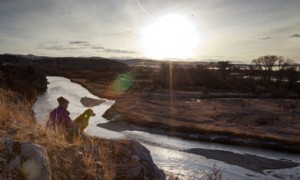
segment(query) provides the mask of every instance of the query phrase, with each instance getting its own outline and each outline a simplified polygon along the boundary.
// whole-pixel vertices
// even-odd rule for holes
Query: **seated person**
[[[57,99],[59,106],[52,111],[50,112],[49,119],[46,124],[46,128],[54,129],[55,130],[60,132],[65,133],[70,126],[72,125],[72,121],[69,115],[70,115],[69,111],[67,110],[69,102],[68,100],[63,97],[62,97],[57,98]]]

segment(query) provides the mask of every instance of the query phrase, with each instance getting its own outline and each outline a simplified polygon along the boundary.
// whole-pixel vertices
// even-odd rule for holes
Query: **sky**
[[[275,55],[288,57],[299,63],[300,59],[300,0],[212,0],[208,1],[192,0],[81,0],[0,0],[0,53],[21,54],[32,54],[42,56],[76,56],[85,57],[96,56],[110,58],[158,58],[188,60],[225,60],[243,62],[247,62],[264,55]],[[166,28],[163,35],[160,28],[152,30],[157,24]],[[169,54],[161,54],[155,51],[165,52],[169,49]],[[164,17],[173,16],[173,18],[163,21]],[[182,48],[188,50],[180,54]],[[179,24],[182,18],[185,23]]]

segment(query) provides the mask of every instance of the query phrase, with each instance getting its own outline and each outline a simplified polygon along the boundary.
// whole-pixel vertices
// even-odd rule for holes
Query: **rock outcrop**
[[[7,64],[4,64],[0,65],[0,87],[11,90],[17,92],[23,96],[25,96],[26,100],[31,103],[35,100],[37,94],[44,92],[47,88],[47,81],[46,76],[42,71],[35,67],[30,65],[19,65]]]
[[[130,179],[143,179],[146,177],[150,179],[160,180],[161,179],[165,179],[165,177],[164,173],[160,170],[158,168],[154,163],[150,154],[150,151],[143,146],[139,143],[133,140],[129,141],[129,145],[126,150],[126,148],[122,149],[122,152],[121,152],[124,157],[122,158],[127,158],[129,162],[133,162],[133,164],[120,164],[118,167],[117,175],[117,179],[127,178]]]
[[[100,151],[100,156],[102,157],[102,167],[105,172],[110,170],[112,175],[112,179],[138,179],[142,180],[144,179],[157,180],[161,180],[165,179],[165,175],[163,171],[159,169],[153,161],[149,150],[147,149],[138,142],[133,140],[113,140],[99,139],[95,138],[94,140],[100,142],[99,147]],[[99,154],[97,153],[93,156],[96,158]],[[107,164],[108,165],[114,168],[107,168]],[[93,143],[94,148],[97,143]]]
[[[106,101],[103,101],[105,100],[91,98],[87,97],[82,97],[80,100],[80,101],[82,104],[83,105],[86,107],[90,107],[97,106]]]
[[[130,147],[132,150],[131,159],[134,161],[139,161],[141,165],[138,165],[142,167],[141,168],[145,167],[146,168],[150,178],[156,180],[165,179],[165,176],[162,170],[159,169],[154,163],[150,154],[150,151],[143,146],[139,143],[135,141],[131,140],[130,143]],[[136,174],[136,172],[141,172],[139,173],[143,172],[137,168],[131,169],[134,173],[130,173],[133,175],[137,175]],[[133,176],[134,179],[135,176]]]

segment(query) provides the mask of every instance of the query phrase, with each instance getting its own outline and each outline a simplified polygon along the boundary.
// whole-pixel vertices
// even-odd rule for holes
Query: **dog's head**
[[[92,109],[88,109],[84,111],[84,116],[86,117],[95,116],[96,115],[93,111]]]

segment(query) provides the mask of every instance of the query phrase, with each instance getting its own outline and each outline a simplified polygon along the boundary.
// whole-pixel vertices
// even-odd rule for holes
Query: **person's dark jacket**
[[[72,121],[70,117],[68,116],[70,115],[69,111],[64,108],[60,106],[59,106],[52,111],[50,113],[49,119],[47,123],[46,122],[46,127],[49,128],[56,129],[63,132],[66,132],[68,128],[72,125]]]

